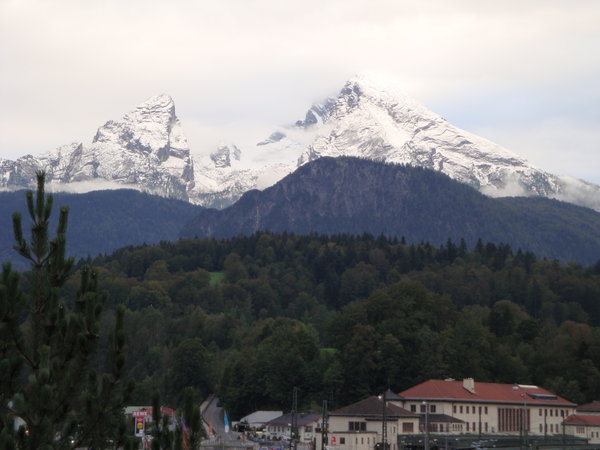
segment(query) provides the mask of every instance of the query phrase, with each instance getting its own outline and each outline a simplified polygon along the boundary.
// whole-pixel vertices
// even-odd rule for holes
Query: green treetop
[[[10,264],[4,264],[0,285],[0,449],[55,449],[72,448],[72,445],[103,448],[109,445],[117,445],[123,405],[131,387],[123,385],[121,380],[124,364],[123,310],[117,311],[115,328],[110,340],[105,370],[99,371],[96,366],[104,365],[96,357],[96,350],[99,340],[99,320],[105,297],[97,291],[96,273],[88,267],[82,267],[79,289],[73,305],[69,305],[60,295],[60,290],[71,275],[74,259],[65,257],[68,210],[65,206],[60,209],[56,236],[50,239],[49,232],[53,196],[44,193],[45,175],[40,171],[37,175],[37,192],[28,191],[26,195],[27,206],[31,222],[31,234],[28,241],[24,236],[20,213],[13,214],[13,227],[17,252],[29,261],[31,269],[21,280],[19,274],[12,270]]]

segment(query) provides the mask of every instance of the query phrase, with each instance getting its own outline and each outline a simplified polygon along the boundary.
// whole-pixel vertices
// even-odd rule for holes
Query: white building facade
[[[401,399],[394,402],[412,412],[432,417],[443,415],[459,420],[442,422],[429,421],[429,431],[456,434],[491,434],[523,436],[521,435],[546,436],[559,435],[563,433],[563,421],[575,412],[576,405],[538,386],[517,384],[479,383],[470,378],[462,381],[448,380],[430,380],[408,389],[398,394]]]

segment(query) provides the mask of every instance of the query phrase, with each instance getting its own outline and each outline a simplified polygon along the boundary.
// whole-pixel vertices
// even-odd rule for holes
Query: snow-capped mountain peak
[[[33,186],[36,169],[46,169],[52,188],[79,191],[85,188],[131,187],[165,196],[188,200],[205,206],[222,207],[229,205],[250,189],[263,189],[273,184],[303,164],[322,156],[355,156],[384,162],[405,164],[438,170],[491,196],[518,195],[535,195],[552,197],[600,210],[600,186],[546,173],[510,151],[485,139],[456,127],[406,94],[399,84],[368,75],[358,75],[347,81],[337,95],[311,106],[303,118],[292,125],[276,128],[259,139],[218,144],[192,161],[188,143],[175,112],[175,104],[167,94],[152,97],[117,121],[109,121],[100,127],[89,146],[79,143],[68,144],[38,157],[27,156],[14,161],[0,160],[0,188],[7,189]]]
[[[188,190],[194,186],[193,166],[187,141],[175,112],[174,101],[168,95],[159,95],[149,99],[117,121],[110,120],[98,129],[90,146],[79,143],[65,145],[31,160],[22,159],[0,163],[0,187],[11,189],[31,187],[35,179],[35,170],[45,169],[50,189],[79,191],[90,190],[90,186],[100,189],[120,186],[133,188],[165,196],[188,200]]]
[[[490,195],[499,196],[519,191],[520,195],[548,195],[557,189],[556,181],[511,152],[487,140],[457,128],[410,97],[401,92],[397,86],[383,86],[366,76],[358,76],[351,79],[344,85],[335,101],[330,101],[321,132],[302,154],[298,162],[302,164],[323,156],[357,156],[375,160],[425,167],[441,171]]]

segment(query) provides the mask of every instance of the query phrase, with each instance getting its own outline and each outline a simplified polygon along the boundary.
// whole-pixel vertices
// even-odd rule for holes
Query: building
[[[589,444],[596,444],[600,443],[600,415],[586,415],[574,414],[567,417],[564,423],[565,434],[570,435],[587,440]]]
[[[268,411],[260,410],[252,413],[244,417],[238,422],[236,424],[238,428],[238,431],[247,431],[246,427],[250,430],[262,430],[267,423],[279,417],[283,414],[283,411]]]
[[[419,433],[419,415],[393,404],[392,400],[398,397],[388,391],[385,398],[385,405],[382,397],[372,396],[351,405],[330,412],[328,418],[328,436],[329,446],[337,450],[372,450],[376,444],[381,443],[384,426],[387,436],[386,441],[389,445],[389,450],[397,450],[397,437],[399,433],[410,434]]]
[[[321,414],[305,413],[297,413],[296,418],[298,429],[298,441],[302,443],[312,443],[317,437],[318,433],[317,429],[320,424],[321,418]],[[292,425],[293,419],[291,413],[280,416],[266,423],[264,432],[268,439],[280,439],[289,440],[292,436]]]
[[[594,402],[578,406],[574,415],[567,417],[565,421],[565,433],[588,440],[588,444],[596,444],[600,443],[600,401],[594,401]]]
[[[580,415],[599,415],[600,417],[600,401],[594,401],[592,402],[587,404],[581,405],[576,408],[576,414]]]
[[[471,377],[462,381],[450,380],[429,380],[399,393],[400,400],[393,401],[394,403],[424,418],[429,432],[456,434],[525,436],[550,436],[563,434],[563,421],[575,412],[575,404],[540,387],[532,385],[490,383],[476,382]]]

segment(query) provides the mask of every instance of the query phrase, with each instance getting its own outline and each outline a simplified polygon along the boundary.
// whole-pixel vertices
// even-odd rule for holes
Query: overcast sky
[[[374,72],[398,79],[409,94],[456,125],[501,144],[547,171],[600,182],[600,1],[504,0],[307,0],[297,1],[275,0],[84,0],[0,0],[0,158],[14,159],[25,154],[36,154],[76,140],[89,144],[97,128],[109,119],[117,119],[152,95],[170,93],[193,150],[212,139],[228,139],[227,134],[255,126],[288,124],[303,116],[311,103],[338,92],[345,80],[357,73]]]

